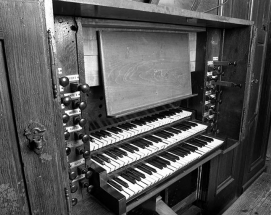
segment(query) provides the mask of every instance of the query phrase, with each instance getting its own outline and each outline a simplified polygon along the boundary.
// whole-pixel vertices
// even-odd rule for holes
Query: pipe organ
[[[54,0],[29,4],[29,13],[42,10],[40,32],[44,37],[40,42],[37,35],[31,39],[42,48],[42,53],[45,60],[44,71],[34,74],[43,76],[33,80],[33,85],[41,85],[50,92],[41,106],[42,110],[41,114],[52,113],[49,118],[43,117],[43,121],[37,117],[29,120],[30,125],[23,132],[24,142],[22,159],[27,169],[30,161],[24,157],[29,153],[34,161],[46,166],[47,172],[40,168],[35,169],[37,178],[24,173],[25,186],[30,188],[29,184],[39,184],[38,177],[51,181],[55,178],[51,188],[31,191],[27,199],[29,207],[33,209],[38,208],[31,193],[48,200],[48,209],[43,209],[48,214],[70,214],[74,215],[91,214],[174,214],[178,211],[184,211],[189,205],[195,205],[207,214],[216,214],[240,194],[240,173],[243,161],[242,151],[247,133],[247,118],[252,76],[251,61],[255,54],[255,29],[251,21],[220,16],[125,0],[87,0]],[[35,104],[35,92],[32,97],[28,95],[29,104]],[[2,37],[3,42],[9,43],[9,37]],[[30,77],[35,73],[29,72],[24,74]],[[37,91],[37,95],[41,95],[43,91]],[[20,93],[12,88],[13,93]]]

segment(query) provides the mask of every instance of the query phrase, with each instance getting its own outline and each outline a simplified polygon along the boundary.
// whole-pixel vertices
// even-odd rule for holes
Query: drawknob
[[[59,78],[59,84],[63,87],[65,87],[69,85],[69,79],[66,77],[63,77]]]

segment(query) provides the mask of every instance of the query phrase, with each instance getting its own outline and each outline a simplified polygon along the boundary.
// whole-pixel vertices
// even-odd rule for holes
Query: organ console
[[[248,152],[247,145],[254,133],[253,128],[261,125],[251,122],[259,116],[249,109],[253,104],[255,84],[262,81],[261,77],[254,76],[251,60],[255,55],[255,29],[250,21],[207,14],[170,7],[125,0],[61,0],[29,1],[25,4],[14,0],[1,3],[13,8],[10,14],[0,7],[0,17],[4,20],[5,26],[14,26],[10,20],[16,19],[17,25],[25,23],[27,27],[0,29],[0,49],[8,50],[9,71],[1,70],[1,89],[3,80],[7,79],[10,83],[3,92],[15,94],[10,97],[14,103],[14,118],[11,113],[9,119],[0,122],[16,122],[18,133],[18,144],[12,144],[12,149],[18,147],[19,155],[15,163],[24,162],[23,168],[13,168],[22,172],[5,174],[18,176],[19,183],[13,183],[23,191],[25,186],[30,189],[26,196],[26,203],[33,213],[82,215],[87,214],[130,214],[174,214],[179,210],[184,211],[193,204],[207,214],[216,214],[237,197],[243,188],[243,175],[245,170],[254,177],[255,167],[244,170]],[[36,22],[26,16],[34,13]],[[28,12],[17,11],[22,5]],[[38,135],[35,125],[41,130],[43,135]],[[28,147],[31,141],[36,143],[35,147]],[[1,37],[8,32],[3,44]],[[262,161],[255,158],[254,166]],[[28,56],[18,58],[17,53]],[[16,71],[22,65],[23,71]],[[26,44],[31,51],[26,50]],[[17,115],[24,112],[23,116]]]
[[[88,196],[92,196],[115,214],[133,213],[134,209],[141,205],[142,207],[160,195],[164,196],[162,201],[165,208],[173,196],[166,196],[165,191],[172,187],[176,187],[186,177],[191,178],[193,189],[185,195],[192,196],[197,193],[191,202],[198,200],[206,201],[208,197],[202,197],[210,185],[205,179],[211,170],[210,164],[212,159],[220,154],[229,137],[226,131],[220,129],[221,117],[228,114],[220,110],[220,106],[228,102],[222,97],[230,91],[226,87],[237,84],[228,82],[228,75],[238,69],[239,61],[233,61],[227,56],[229,60],[219,61],[219,53],[212,49],[212,44],[207,44],[210,53],[206,54],[206,59],[195,59],[195,72],[188,68],[192,61],[189,56],[189,46],[195,46],[198,54],[205,54],[198,44],[206,35],[202,36],[206,31],[212,34],[207,28],[191,29],[189,33],[174,26],[164,29],[157,24],[155,30],[151,23],[143,24],[137,23],[136,29],[132,28],[134,22],[110,21],[86,19],[77,19],[76,23],[69,17],[55,16],[56,48],[60,50],[59,59],[59,65],[61,73],[58,78],[63,116],[64,135],[66,142],[66,153],[69,165],[69,171],[71,203],[74,208],[86,201]],[[82,44],[81,51],[84,56],[84,66],[75,60],[76,68],[69,62],[62,61],[70,54],[62,51],[68,43],[74,45],[75,38]],[[70,38],[64,42],[62,38],[64,28],[68,26],[72,27],[78,25],[77,34],[72,31],[66,33]],[[94,83],[90,77],[98,76],[98,82]],[[191,41],[192,35],[198,35],[197,40]],[[75,73],[79,69],[79,74]]]

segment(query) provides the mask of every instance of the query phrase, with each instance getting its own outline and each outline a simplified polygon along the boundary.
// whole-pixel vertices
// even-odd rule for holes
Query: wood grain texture
[[[222,215],[237,215],[242,214],[246,215],[250,214],[254,214],[269,215],[271,212],[270,206],[271,202],[271,175],[266,173],[264,173],[238,198],[238,200]]]
[[[26,190],[22,167],[21,159],[19,153],[18,141],[16,133],[15,124],[12,108],[11,97],[8,84],[9,82],[7,75],[8,71],[6,70],[5,57],[3,42],[0,39],[0,108],[0,149],[1,147],[0,157],[0,214],[5,215],[25,214],[26,215],[30,213],[29,211],[28,202],[26,194]]]
[[[115,115],[124,112],[128,112],[140,108],[146,108],[164,101],[170,101],[179,97],[191,95],[191,79],[189,69],[188,34],[151,33],[139,32],[110,32],[102,31],[100,34],[101,46],[102,70],[106,101],[108,115]]]
[[[8,76],[10,84],[16,127],[25,176],[27,191],[29,198],[32,214],[66,214],[66,207],[64,191],[65,181],[62,177],[63,176],[67,165],[64,158],[65,152],[63,145],[64,141],[62,135],[63,129],[61,124],[61,117],[58,111],[55,107],[55,101],[53,100],[51,76],[49,67],[47,43],[44,15],[44,10],[42,2],[38,1],[0,1],[0,10],[1,28],[4,29],[4,36]],[[28,141],[24,135],[24,131],[28,126],[30,122],[37,122],[45,126],[46,130],[45,138],[46,142],[43,153],[39,156],[27,148]]]
[[[155,4],[144,4],[137,2],[122,0],[54,0],[54,10],[56,14],[67,15],[74,15],[86,17],[100,17],[114,19],[135,20],[156,22],[177,24],[190,25],[192,24],[188,21],[192,19],[194,20],[193,25],[198,26],[202,26],[217,27],[221,28],[226,27],[236,27],[242,25],[249,25],[253,24],[249,21],[232,18],[197,12],[192,11],[174,7],[154,5]]]
[[[249,53],[250,43],[251,41],[249,36],[251,29],[249,28],[245,28],[243,29],[239,29],[235,31],[231,30],[225,32],[223,55],[222,60],[227,61],[237,61],[237,67],[224,67],[223,70],[226,74],[220,78],[222,81],[226,81],[233,82],[237,84],[242,84],[242,88],[234,87],[223,87],[219,88],[223,91],[222,99],[222,103],[219,107],[220,114],[219,114],[217,126],[221,133],[226,135],[230,138],[237,140],[239,140],[240,130],[242,126],[243,106],[247,104],[247,97],[246,93],[249,86],[248,82],[246,82],[246,78],[251,76],[249,74],[247,77],[248,70],[247,66],[250,54]],[[230,125],[232,126],[225,126]]]
[[[233,9],[232,13],[232,17],[242,19],[248,20],[249,19],[250,11],[250,5],[252,0],[234,0],[232,5]]]
[[[90,213],[94,215],[113,215],[113,213],[109,210],[100,202],[94,197],[93,196],[89,196],[91,197],[85,199],[77,204],[76,207],[76,211],[75,209],[72,215],[81,215],[90,214]]]
[[[73,17],[66,17],[56,16],[55,19],[55,38],[57,53],[57,59],[56,57],[58,67],[61,68],[65,75],[71,75],[78,74],[77,50],[76,41],[76,30],[72,30],[72,29],[76,29],[77,26]]]

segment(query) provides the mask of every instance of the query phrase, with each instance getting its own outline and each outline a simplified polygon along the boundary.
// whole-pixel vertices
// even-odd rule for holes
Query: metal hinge
[[[55,70],[55,60],[53,48],[52,38],[52,34],[50,30],[48,30],[48,35],[49,51],[50,63],[51,75],[52,81],[53,95],[54,99],[57,98],[58,93],[57,86],[56,77],[54,72]]]

